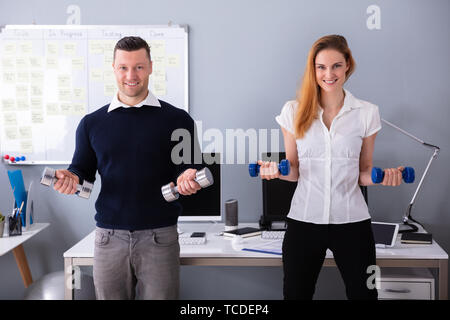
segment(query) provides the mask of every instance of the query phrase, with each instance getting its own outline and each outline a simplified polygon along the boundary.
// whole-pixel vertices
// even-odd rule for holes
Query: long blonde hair
[[[301,86],[297,92],[297,99],[298,107],[294,119],[295,135],[297,139],[303,138],[306,132],[311,126],[313,122],[317,117],[319,105],[320,93],[320,88],[316,81],[315,60],[317,55],[321,50],[328,49],[334,49],[343,54],[349,67],[346,73],[346,77],[345,81],[348,79],[355,69],[355,63],[350,49],[345,38],[339,35],[327,35],[319,39],[314,43],[309,52]]]

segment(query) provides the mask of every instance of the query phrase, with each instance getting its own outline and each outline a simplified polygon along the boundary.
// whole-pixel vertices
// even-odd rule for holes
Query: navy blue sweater
[[[76,133],[76,146],[72,162],[68,169],[83,180],[94,182],[97,169],[101,178],[101,191],[95,204],[96,212],[95,218],[98,227],[115,229],[138,230],[169,226],[176,224],[182,209],[178,201],[166,202],[161,193],[161,186],[171,182],[175,183],[179,174],[190,167],[199,168],[193,164],[194,152],[199,152],[197,140],[194,136],[195,123],[188,113],[160,100],[161,108],[152,106],[119,108],[107,113],[109,105],[87,115],[80,121]],[[189,131],[192,144],[190,163],[175,165],[171,159],[172,148],[180,142],[171,140],[172,131],[181,127]]]

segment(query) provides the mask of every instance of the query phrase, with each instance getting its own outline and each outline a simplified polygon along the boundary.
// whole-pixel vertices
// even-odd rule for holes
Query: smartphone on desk
[[[193,238],[205,237],[206,235],[206,233],[204,232],[193,232],[190,237]]]

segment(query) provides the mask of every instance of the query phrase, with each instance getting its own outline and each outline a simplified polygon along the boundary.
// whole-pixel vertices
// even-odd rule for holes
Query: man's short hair
[[[130,52],[131,51],[136,51],[141,49],[145,49],[150,62],[151,60],[150,49],[148,43],[143,39],[139,37],[135,36],[128,36],[119,40],[115,46],[114,51],[114,56],[113,58],[115,59],[116,50],[122,50]]]

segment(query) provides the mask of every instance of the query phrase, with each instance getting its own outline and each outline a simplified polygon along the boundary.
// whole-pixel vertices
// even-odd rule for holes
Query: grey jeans
[[[97,299],[178,299],[179,287],[179,248],[177,227],[176,225],[162,228],[133,231],[96,228],[93,273],[96,295]]]

